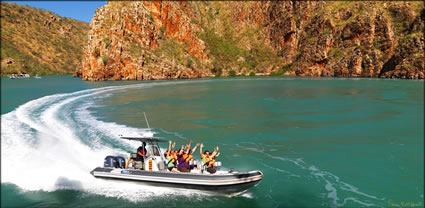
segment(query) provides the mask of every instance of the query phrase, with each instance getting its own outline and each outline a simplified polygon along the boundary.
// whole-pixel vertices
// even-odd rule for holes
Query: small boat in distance
[[[9,78],[14,79],[31,78],[30,77],[30,75],[25,73],[20,73],[22,74],[14,74],[8,75]]]
[[[32,78],[38,79],[41,79],[43,77],[40,77],[37,73],[37,75]]]

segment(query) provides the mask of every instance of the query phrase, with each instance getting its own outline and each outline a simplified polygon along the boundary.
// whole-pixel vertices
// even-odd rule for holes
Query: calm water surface
[[[63,207],[114,207],[118,206],[163,207],[367,207],[388,207],[405,204],[415,207],[424,207],[424,81],[368,79],[255,78],[215,79],[182,81],[114,82],[86,82],[67,76],[47,76],[40,79],[18,80],[2,78],[1,125],[1,185],[2,207]],[[215,194],[95,179],[89,173],[94,167],[102,165],[104,156],[109,154],[124,155],[134,151],[138,144],[120,140],[118,135],[144,135],[147,131],[142,112],[147,114],[151,126],[156,136],[176,141],[178,146],[192,139],[195,143],[202,142],[211,150],[219,144],[221,152],[220,159],[225,169],[232,168],[243,171],[260,169],[265,175],[261,183],[242,195],[231,198]]]

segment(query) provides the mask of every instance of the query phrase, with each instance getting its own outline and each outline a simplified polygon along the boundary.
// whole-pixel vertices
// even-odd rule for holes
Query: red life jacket
[[[141,153],[139,154],[141,157],[142,155],[146,155],[146,152],[144,151],[144,148],[141,149],[141,151],[138,152],[138,153]],[[141,155],[140,154],[141,154]]]

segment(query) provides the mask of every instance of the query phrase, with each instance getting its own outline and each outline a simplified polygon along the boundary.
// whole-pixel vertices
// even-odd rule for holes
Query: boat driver
[[[143,141],[142,146],[140,146],[137,150],[136,162],[137,161],[142,161],[140,162],[144,163],[144,156],[145,158],[147,153],[146,146],[146,142],[144,142]]]

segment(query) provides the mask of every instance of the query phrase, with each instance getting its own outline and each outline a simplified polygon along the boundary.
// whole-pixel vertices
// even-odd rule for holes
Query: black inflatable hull
[[[229,173],[204,174],[196,173],[186,173],[163,171],[147,171],[139,170],[119,169],[98,167],[91,171],[92,175],[98,178],[120,180],[136,182],[142,182],[146,184],[158,186],[193,189],[217,192],[226,195],[235,195],[243,192],[260,182],[263,177],[262,171],[239,172]]]

